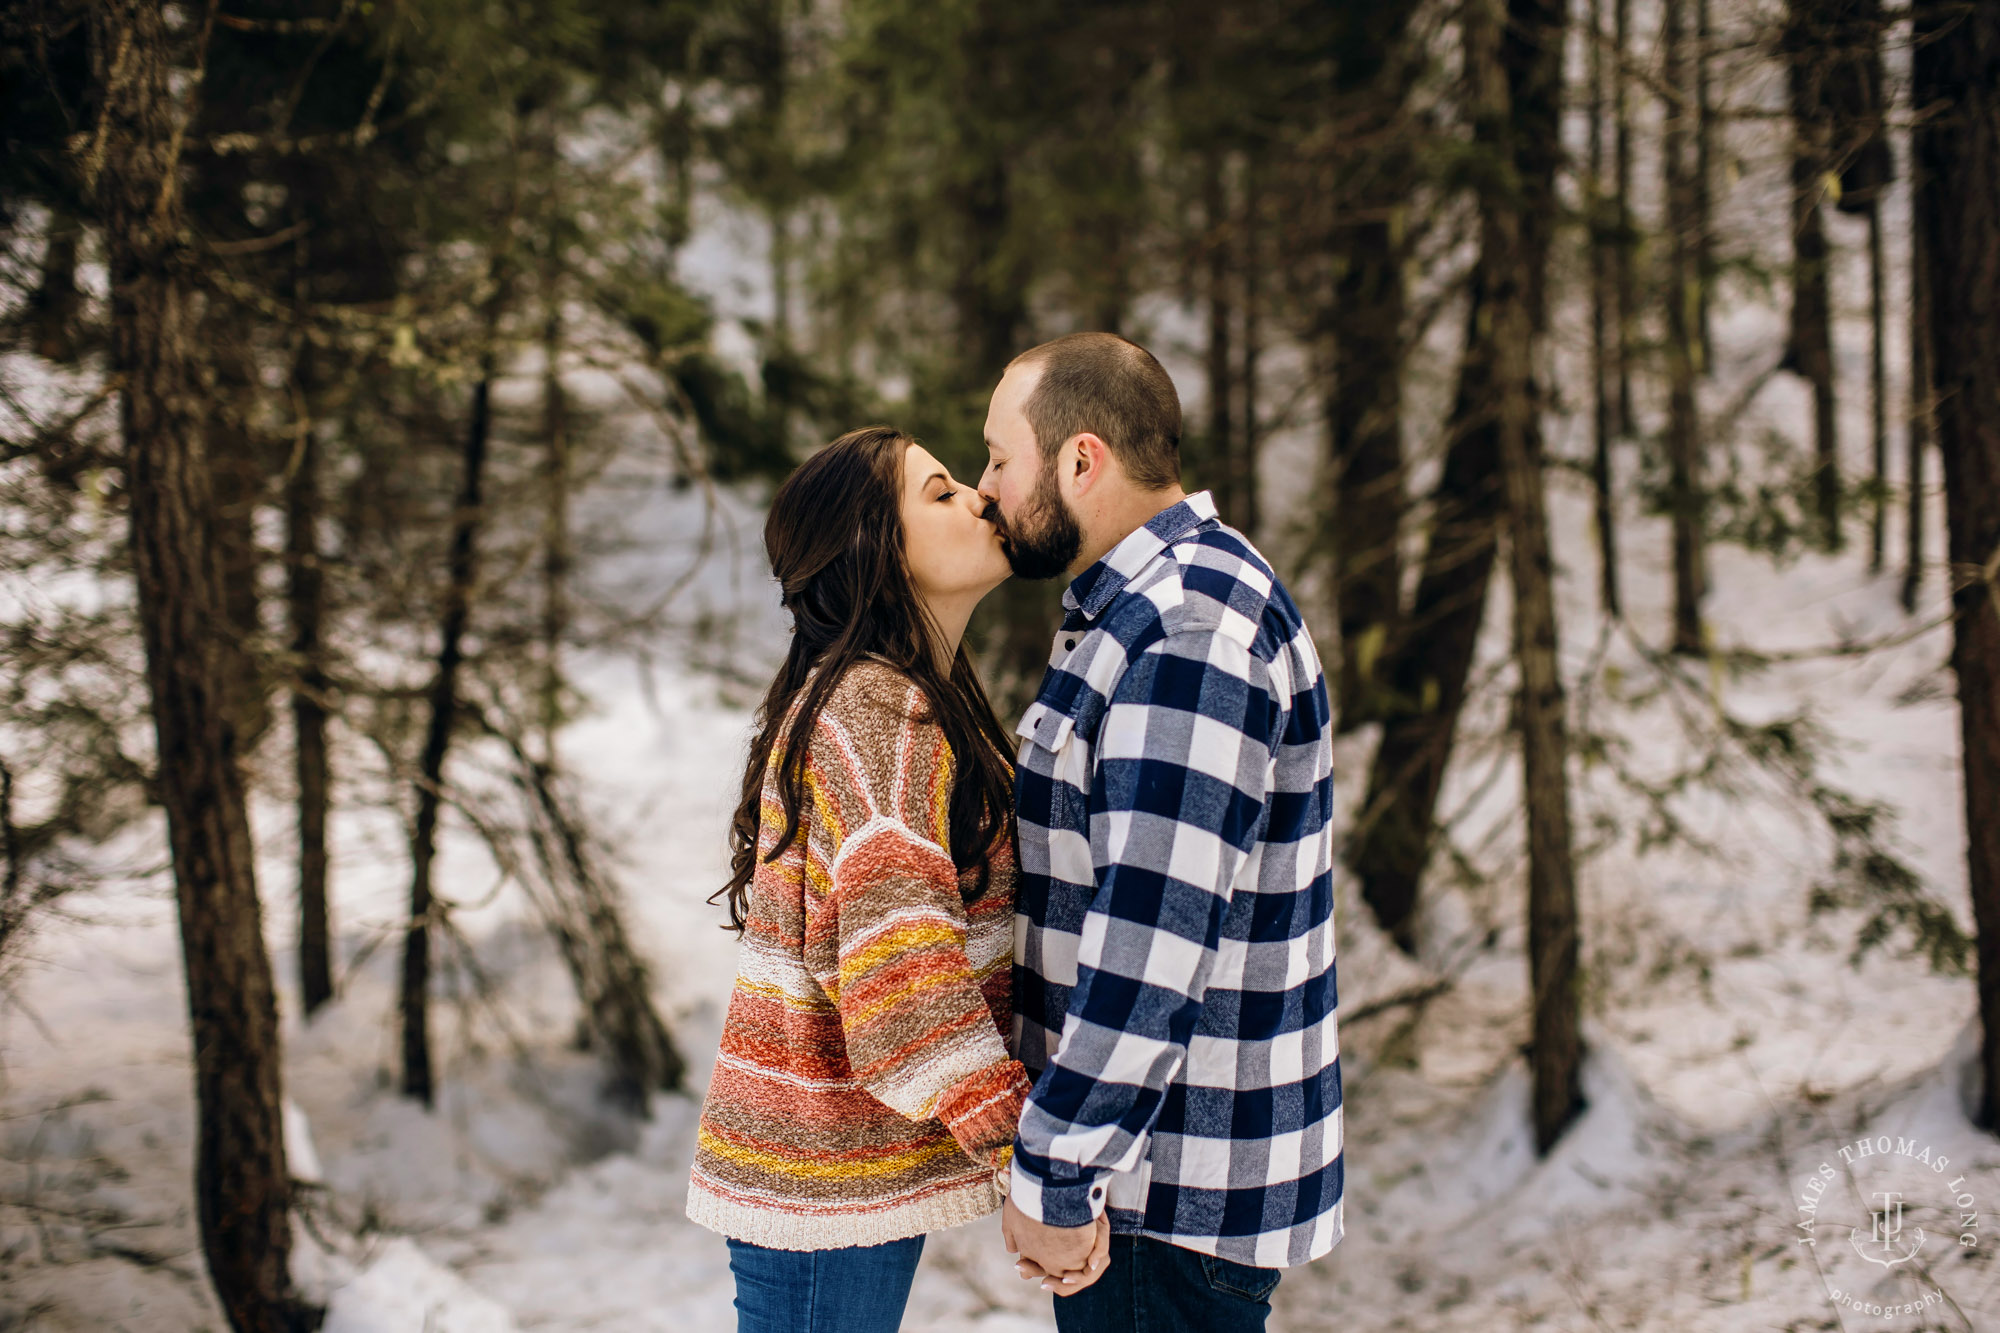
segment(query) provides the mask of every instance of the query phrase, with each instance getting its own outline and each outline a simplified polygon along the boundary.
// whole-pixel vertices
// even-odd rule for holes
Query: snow
[[[323,1333],[496,1333],[515,1333],[517,1326],[504,1305],[476,1291],[466,1281],[438,1263],[409,1238],[395,1238],[332,1293]]]
[[[1724,849],[1714,861],[1679,850],[1640,857],[1618,840],[1582,865],[1589,1003],[1586,1113],[1547,1159],[1535,1158],[1528,1131],[1525,1008],[1512,764],[1488,783],[1490,758],[1456,768],[1443,805],[1463,815],[1454,837],[1500,878],[1434,894],[1421,963],[1389,947],[1343,884],[1340,924],[1345,1009],[1449,975],[1443,995],[1345,1023],[1349,1234],[1329,1258],[1287,1275],[1277,1294],[1274,1327],[1764,1329],[1828,1319],[1826,1284],[1793,1239],[1797,1182],[1842,1144],[1871,1133],[1920,1137],[1963,1166],[1983,1198],[2000,1198],[2000,1153],[1965,1121],[1963,1072],[1974,1051],[1972,986],[1883,949],[1848,967],[1852,914],[1810,920],[1804,900],[1829,851],[1810,823],[1769,792],[1688,802],[1689,822]],[[593,1059],[568,1047],[574,1005],[552,948],[462,830],[446,843],[443,880],[506,1018],[439,1002],[440,1105],[428,1114],[394,1093],[394,924],[403,881],[396,827],[350,811],[335,832],[342,994],[309,1024],[295,1012],[287,868],[276,854],[262,866],[269,938],[284,993],[288,1145],[305,1190],[296,1273],[336,1331],[730,1328],[732,1291],[723,1243],[682,1216],[696,1101],[668,1096],[642,1124],[600,1106]],[[89,919],[50,927],[0,1028],[7,1064],[0,1127],[7,1194],[46,1210],[0,1234],[11,1276],[5,1306],[54,1328],[186,1329],[221,1326],[202,1278],[189,1204],[190,1084],[172,901],[146,849],[154,828],[113,849],[135,872],[79,906]],[[619,854],[635,934],[655,963],[658,998],[704,1081],[733,971],[733,945],[705,898],[724,872],[723,840],[759,671],[693,668],[665,649],[644,673],[626,658],[582,661],[578,681],[596,704],[563,741]],[[1826,780],[1893,805],[1900,848],[1946,903],[1963,903],[1962,824],[1950,696],[1898,700],[1940,668],[1942,629],[1868,657],[1787,663],[1723,689],[1730,710],[1759,718],[1813,705],[1839,746]],[[1900,627],[1892,578],[1867,576],[1857,557],[1810,558],[1780,572],[1760,557],[1718,548],[1712,609],[1721,639],[1772,648]],[[994,1332],[1052,1328],[1049,1298],[1014,1277],[992,1220],[930,1237],[905,1328]],[[754,501],[744,499],[679,617],[692,634],[726,622],[739,658],[768,662],[780,639],[756,558]],[[1558,487],[1553,504],[1572,680],[1595,649],[1586,497]],[[1929,1272],[1976,1328],[2000,1325],[1987,1249],[1952,1246]],[[1664,624],[1666,573],[1656,522],[1629,525],[1627,589],[1638,625]],[[1687,744],[1663,706],[1600,706],[1644,765],[1664,771]],[[1586,773],[1576,784],[1578,829],[1599,809],[1630,823],[1630,799]],[[687,534],[690,499],[661,493],[634,510],[635,522]],[[1341,799],[1352,809],[1369,738],[1343,739]],[[255,812],[266,845],[281,845],[289,816],[276,804]],[[1607,652],[1633,683],[1649,668],[1615,643]],[[1487,651],[1505,642],[1498,604]]]

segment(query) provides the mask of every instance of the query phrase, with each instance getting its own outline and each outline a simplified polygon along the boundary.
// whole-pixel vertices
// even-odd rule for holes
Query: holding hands
[[[1031,1219],[1019,1210],[1010,1198],[1004,1205],[1001,1224],[1007,1252],[1017,1255],[1016,1272],[1025,1280],[1041,1280],[1042,1288],[1060,1297],[1072,1295],[1095,1283],[1109,1267],[1110,1220],[1107,1212],[1086,1226],[1072,1228],[1051,1226]]]

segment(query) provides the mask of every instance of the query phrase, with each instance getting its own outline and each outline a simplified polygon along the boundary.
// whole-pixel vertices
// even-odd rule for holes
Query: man
[[[1219,522],[1209,494],[1185,495],[1178,478],[1179,402],[1170,378],[1147,351],[1112,335],[1087,332],[1032,348],[1008,367],[990,402],[981,488],[1021,577],[1070,576],[1063,619],[1038,696],[1020,721],[1017,789],[1022,876],[1016,917],[1015,1050],[1036,1080],[1016,1142],[1002,1227],[1026,1277],[1047,1277],[1063,1332],[1262,1329],[1281,1269],[1324,1255],[1343,1235],[1342,1103],[1337,1041],[1331,845],[1332,767],[1329,699],[1313,642],[1269,564],[1241,533]],[[1090,1268],[1099,1219],[1110,1216],[1110,1265]]]

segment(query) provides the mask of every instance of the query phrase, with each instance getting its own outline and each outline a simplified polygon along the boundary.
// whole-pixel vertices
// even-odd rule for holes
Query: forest
[[[815,448],[856,425],[889,421],[974,479],[989,394],[1016,353],[1072,330],[1116,331],[1157,353],[1182,395],[1184,478],[1269,555],[1306,614],[1334,693],[1348,1235],[1276,1294],[1275,1328],[2000,1328],[1989,1206],[2000,1189],[2000,0],[1151,0],[12,0],[0,23],[0,1329],[464,1330],[729,1327],[722,1242],[679,1216],[693,1121],[734,964],[719,912],[730,791],[784,635],[758,534],[772,487]],[[927,1253],[908,1328],[1051,1329],[1050,1308],[978,1225]],[[1035,696],[1061,583],[1008,585],[983,605],[971,641],[1005,725]],[[1906,1189],[1901,1225],[1933,1233],[1918,1261],[1878,1268],[1857,1257],[1880,1189]]]

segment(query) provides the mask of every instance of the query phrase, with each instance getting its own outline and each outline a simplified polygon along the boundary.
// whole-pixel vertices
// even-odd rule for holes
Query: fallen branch
[[[1402,990],[1342,1012],[1341,1019],[1344,1023],[1355,1023],[1401,1007],[1426,1005],[1431,1001],[1455,988],[1455,979],[1441,978]]]

